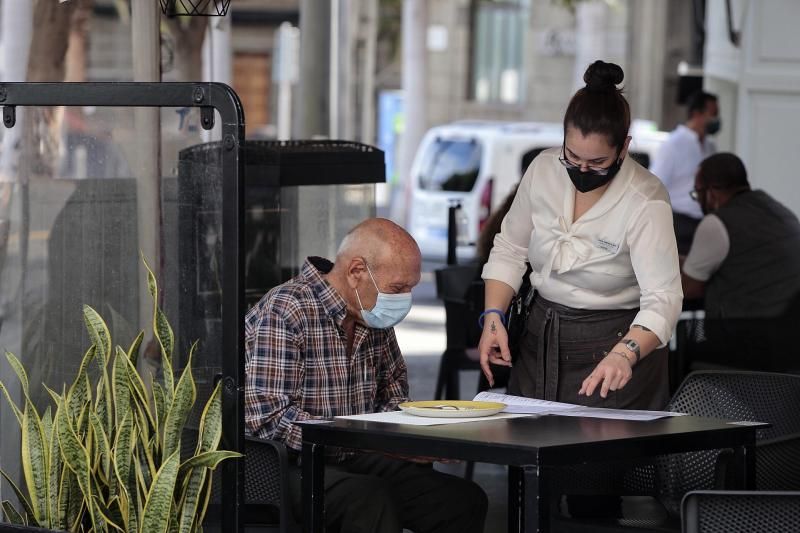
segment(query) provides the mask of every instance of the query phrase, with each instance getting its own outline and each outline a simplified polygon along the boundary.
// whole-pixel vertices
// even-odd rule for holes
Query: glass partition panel
[[[73,381],[83,356],[91,344],[84,322],[82,306],[91,305],[106,321],[114,344],[127,349],[140,329],[146,332],[136,365],[149,388],[152,376],[163,377],[164,364],[152,331],[153,302],[149,296],[142,261],[143,256],[158,277],[160,303],[174,330],[176,341],[173,364],[176,377],[183,371],[191,343],[198,342],[192,370],[197,386],[197,399],[188,426],[196,430],[200,412],[222,367],[223,351],[221,330],[222,268],[222,143],[205,143],[207,133],[200,128],[200,108],[60,107],[29,107],[18,110],[16,127],[4,131],[3,147],[13,147],[0,155],[0,347],[16,354],[27,370],[32,400],[40,410],[53,403],[41,384],[59,392]],[[20,480],[20,435],[11,409],[0,408],[0,460],[13,479]],[[1,361],[0,377],[17,405],[24,405],[22,392],[10,365]],[[189,160],[179,155],[201,143],[211,156],[206,160]],[[194,452],[191,430],[184,436],[183,447]],[[220,516],[212,509],[210,521]]]
[[[375,184],[332,185],[286,186],[281,188],[281,223],[282,233],[285,237],[281,242],[281,269],[286,278],[297,275],[307,256],[320,256],[334,261],[339,244],[350,229],[367,218],[375,216]]]

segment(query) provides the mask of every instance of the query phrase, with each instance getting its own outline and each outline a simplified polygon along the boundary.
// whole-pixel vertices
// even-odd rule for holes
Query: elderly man
[[[317,418],[393,410],[408,398],[407,371],[392,328],[406,316],[411,306],[411,290],[420,280],[421,257],[417,244],[407,232],[387,219],[369,219],[356,226],[342,241],[334,263],[318,257],[308,258],[300,275],[270,291],[246,316],[246,371],[245,418],[248,434],[285,442],[295,462],[301,446],[301,429],[295,422]],[[435,471],[429,462],[397,458],[375,453],[356,453],[339,450],[327,460],[325,518],[328,530],[350,533],[401,532],[404,527],[419,532],[482,532],[487,506],[486,496],[475,483]],[[300,509],[299,469],[294,465],[292,479],[295,513]]]

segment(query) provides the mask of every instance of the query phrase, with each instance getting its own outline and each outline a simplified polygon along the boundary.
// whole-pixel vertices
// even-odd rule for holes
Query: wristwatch
[[[624,346],[634,354],[636,358],[636,362],[637,364],[641,356],[640,351],[640,347],[638,342],[633,339],[623,339],[621,342]]]

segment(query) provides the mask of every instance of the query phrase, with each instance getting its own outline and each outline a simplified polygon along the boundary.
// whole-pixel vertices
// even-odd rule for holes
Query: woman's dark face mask
[[[580,167],[575,167],[567,168],[568,174],[573,184],[578,191],[584,193],[592,191],[605,185],[613,179],[620,169],[621,165],[621,159],[617,159],[607,170],[604,174],[590,169],[586,171],[581,171]]]
[[[580,166],[575,164],[565,157],[559,158],[562,164],[566,169],[572,183],[579,192],[586,193],[601,187],[607,184],[614,178],[621,168],[622,160],[620,151],[617,155],[615,162],[610,166],[604,169],[592,169],[590,168],[586,171],[582,171]],[[562,153],[566,154],[565,147],[562,147]]]

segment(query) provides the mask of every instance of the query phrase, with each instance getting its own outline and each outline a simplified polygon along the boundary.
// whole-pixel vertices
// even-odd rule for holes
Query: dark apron
[[[519,355],[514,362],[508,387],[509,394],[595,407],[631,409],[662,410],[669,400],[668,379],[668,353],[666,347],[654,350],[634,366],[631,380],[619,391],[610,391],[605,399],[600,397],[598,387],[592,396],[578,395],[583,381],[628,331],[639,310],[588,310],[571,308],[548,301],[537,294],[533,302],[526,327],[520,343]]]

